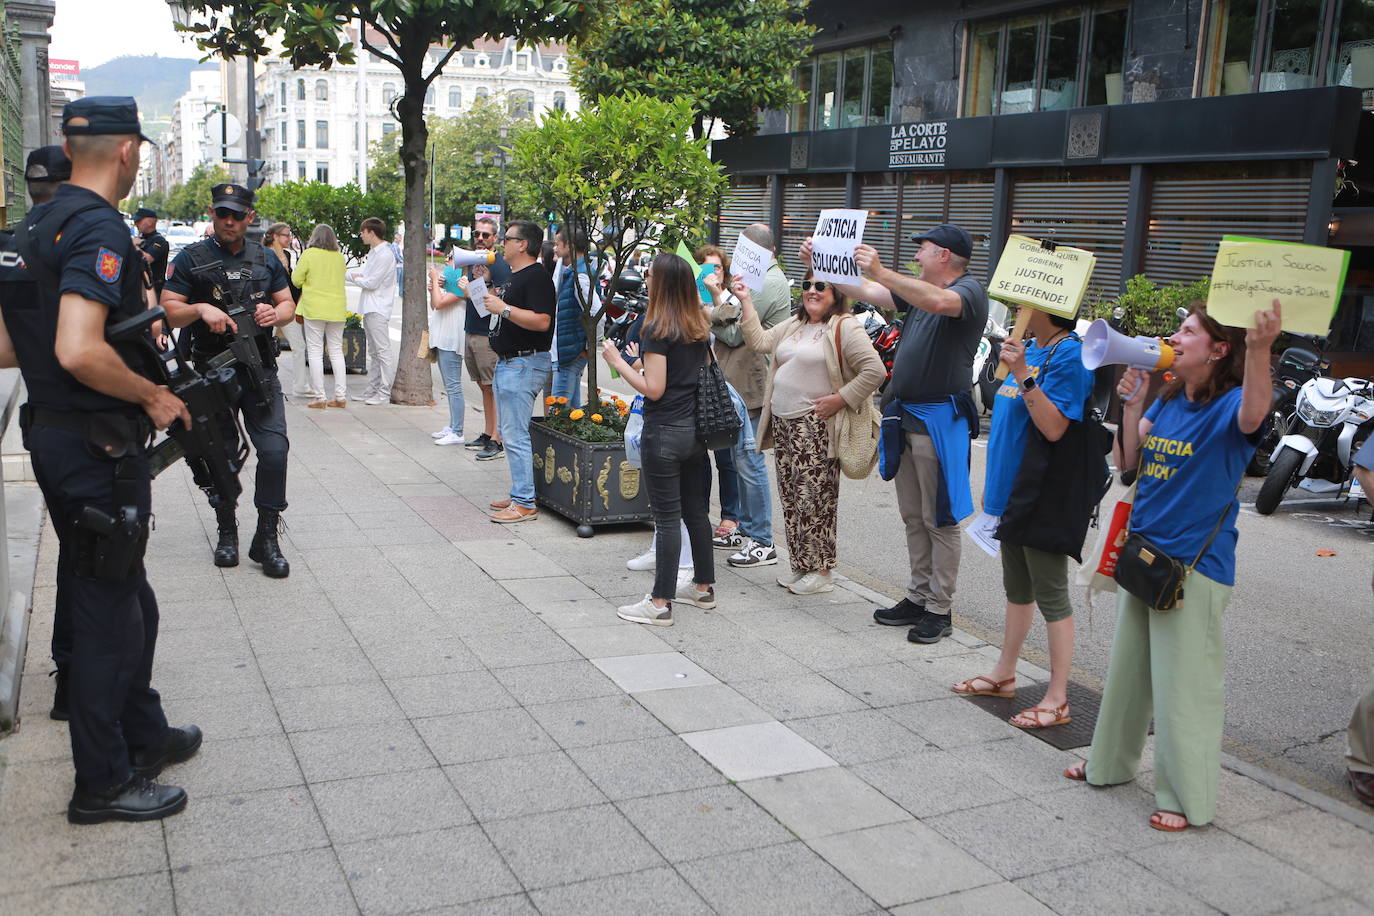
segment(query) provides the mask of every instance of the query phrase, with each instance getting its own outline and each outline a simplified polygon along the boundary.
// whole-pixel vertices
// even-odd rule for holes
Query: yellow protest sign
[[[1350,255],[1348,250],[1236,236],[1224,236],[1218,247],[1207,303],[1208,314],[1221,324],[1236,327],[1254,327],[1254,313],[1270,308],[1275,298],[1281,302],[1283,331],[1323,336],[1327,334],[1343,288]]]
[[[1004,248],[989,286],[989,295],[1006,303],[1028,306],[1067,318],[1075,318],[1089,282],[1095,263],[1095,256],[1087,250],[1059,245],[1051,252],[1038,241],[1021,235],[1012,235]]]

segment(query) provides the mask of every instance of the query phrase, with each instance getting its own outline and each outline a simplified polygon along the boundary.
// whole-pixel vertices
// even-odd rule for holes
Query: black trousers
[[[279,378],[275,369],[266,373],[267,403],[263,405],[255,404],[255,396],[247,382],[246,370],[240,367],[237,371],[240,384],[243,390],[238,407],[245,431],[257,455],[254,503],[257,508],[284,511],[287,507],[286,488],[289,445],[283,395]],[[237,426],[227,421],[223,428],[224,437],[237,449],[239,441]],[[217,505],[217,497],[211,494],[211,505]]]
[[[69,621],[66,652],[70,733],[78,786],[97,791],[121,784],[129,778],[129,748],[157,744],[165,739],[168,728],[158,693],[150,687],[159,617],[156,599],[142,566],[118,583],[78,576],[75,521],[87,505],[115,515],[115,461],[91,447],[80,433],[34,425],[28,434],[34,472],[61,540],[58,575],[58,614]],[[145,458],[135,497],[140,518],[150,515],[150,483]]]
[[[700,584],[714,584],[714,558],[711,529],[703,487],[703,467],[704,449],[696,439],[693,425],[671,425],[646,422],[642,433],[641,448],[643,471],[647,481],[649,501],[654,520],[656,536],[656,571],[652,597],[672,600],[676,592],[676,578],[681,547],[681,522],[686,524],[694,565],[694,581]]]

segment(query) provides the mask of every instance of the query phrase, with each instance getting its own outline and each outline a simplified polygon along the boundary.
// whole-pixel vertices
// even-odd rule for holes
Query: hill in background
[[[137,99],[141,118],[145,121],[166,121],[170,119],[173,103],[189,89],[189,73],[196,69],[217,70],[217,64],[210,63],[204,64],[193,58],[164,58],[157,55],[130,55],[118,57],[100,65],[84,70],[82,74],[88,95],[131,95]]]

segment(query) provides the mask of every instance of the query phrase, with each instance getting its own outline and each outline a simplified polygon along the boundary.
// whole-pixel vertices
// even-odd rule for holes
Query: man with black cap
[[[901,436],[883,436],[883,477],[891,480],[895,463],[895,486],[907,539],[910,574],[906,597],[892,607],[874,613],[878,624],[909,627],[908,640],[933,644],[952,634],[952,605],[961,553],[960,518],[973,511],[968,476],[969,439],[977,430],[978,418],[970,394],[973,360],[987,321],[989,305],[986,288],[967,272],[973,246],[968,231],[947,222],[911,239],[921,245],[914,258],[922,271],[917,279],[884,267],[875,248],[860,244],[854,258],[868,280],[856,285],[836,284],[840,291],[855,299],[907,313],[885,396],[884,417],[900,417]],[[810,263],[810,239],[801,247],[804,263]]]
[[[166,279],[169,245],[165,237],[157,231],[157,212],[145,207],[139,207],[133,215],[134,227],[140,235],[138,245],[148,266],[155,294],[159,299]]]
[[[4,323],[0,338],[0,365],[19,365],[30,397],[21,411],[21,430],[60,541],[58,602],[70,613],[72,641],[66,678],[76,787],[67,811],[71,823],[88,824],[112,820],[151,820],[178,813],[187,801],[184,790],[151,782],[164,767],[196,754],[203,736],[197,727],[169,728],[157,692],[149,686],[160,614],[142,562],[151,517],[151,483],[147,447],[154,430],[191,419],[184,404],[167,389],[129,367],[140,364],[133,353],[105,341],[106,325],[140,315],[148,305],[140,257],[114,204],[127,195],[138,169],[142,139],[133,98],[89,97],[65,105],[62,125],[71,162],[70,180],[27,216],[16,233],[17,247],[39,294],[26,299],[16,296],[16,283],[0,286]]]
[[[214,185],[210,207],[213,235],[182,249],[172,263],[172,275],[166,282],[160,301],[174,327],[188,327],[191,357],[198,367],[204,367],[229,349],[238,321],[253,321],[267,332],[257,336],[262,371],[240,363],[237,371],[243,393],[238,406],[243,425],[258,455],[254,496],[259,521],[248,554],[272,578],[287,578],[291,569],[279,545],[280,513],[287,508],[286,484],[289,443],[282,390],[276,367],[273,328],[289,324],[296,314],[286,273],[280,259],[245,234],[255,218],[255,193],[237,184]],[[235,567],[240,561],[235,503],[204,487],[217,517],[218,539],[213,555],[216,567]],[[237,305],[252,308],[234,320],[226,313]],[[237,443],[238,429],[232,423],[225,428],[225,436]]]

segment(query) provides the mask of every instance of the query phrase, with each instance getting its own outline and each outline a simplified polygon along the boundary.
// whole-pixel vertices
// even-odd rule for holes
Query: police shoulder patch
[[[122,267],[123,257],[105,247],[101,247],[97,253],[96,272],[99,278],[106,283],[115,283],[119,278]]]

